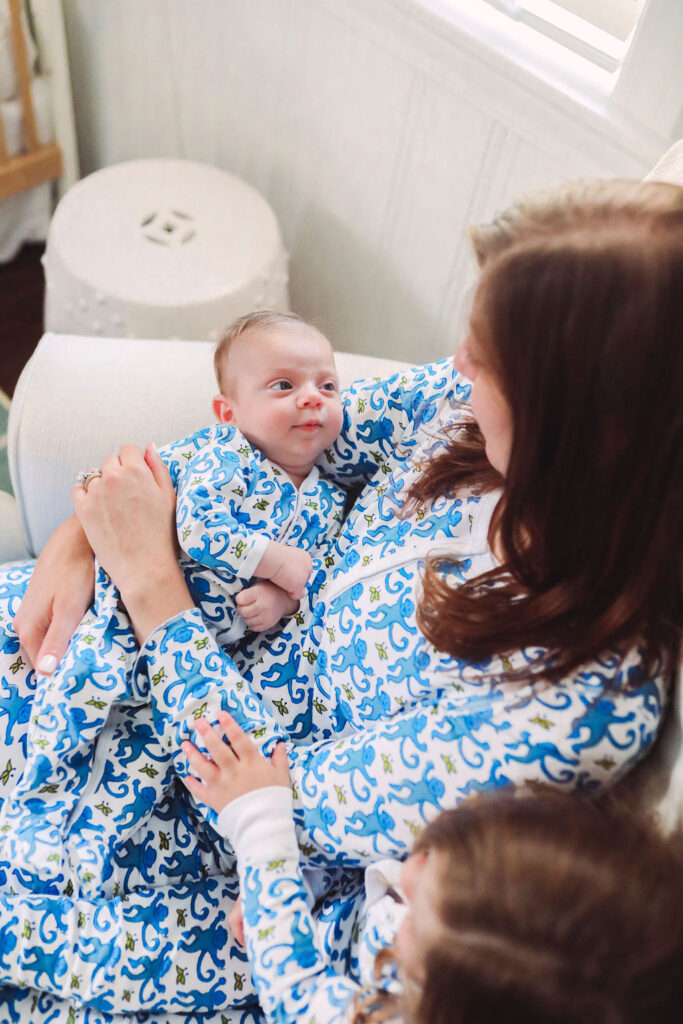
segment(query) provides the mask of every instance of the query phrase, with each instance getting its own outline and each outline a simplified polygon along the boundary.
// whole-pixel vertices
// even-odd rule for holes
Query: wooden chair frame
[[[27,143],[27,152],[17,157],[9,157],[2,116],[0,114],[0,201],[43,183],[60,177],[62,173],[62,156],[60,148],[55,142],[40,146],[31,91],[31,76],[21,17],[21,0],[8,0],[9,4],[12,46]]]

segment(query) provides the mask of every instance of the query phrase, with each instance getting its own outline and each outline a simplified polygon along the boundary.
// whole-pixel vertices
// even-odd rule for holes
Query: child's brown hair
[[[438,816],[418,838],[414,851],[429,850],[435,861],[438,924],[420,952],[420,983],[407,986],[403,1003],[390,998],[367,1015],[370,998],[358,1004],[355,1022],[401,1019],[412,1024],[567,1024],[677,1024],[683,1002],[683,864],[678,840],[666,840],[648,823],[616,805],[599,806],[583,798],[550,792],[517,798],[508,795],[479,798]]]

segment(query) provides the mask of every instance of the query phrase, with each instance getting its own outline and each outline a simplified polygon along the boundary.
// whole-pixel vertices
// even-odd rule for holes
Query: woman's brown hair
[[[504,554],[504,565],[455,589],[443,578],[444,558],[435,556],[428,561],[418,621],[426,637],[439,649],[472,661],[524,647],[542,647],[546,652],[536,671],[553,679],[611,649],[642,642],[644,671],[676,662],[681,632],[681,514],[683,495],[683,188],[659,183],[581,183],[529,198],[473,234],[475,251],[483,266],[476,304],[482,321],[477,340],[512,409],[513,439],[502,499],[492,522]],[[470,484],[486,491],[502,481],[487,462],[479,429],[472,423],[452,436],[448,450],[434,459],[412,489],[408,500],[419,503]]]
[[[649,824],[613,804],[602,808],[578,797],[550,792],[515,798],[508,795],[479,798],[438,816],[419,837],[414,851],[429,850],[434,860],[435,925],[421,934],[419,983],[408,987],[407,1006],[394,999],[385,1000],[383,1011],[412,1024],[573,1024],[676,1024],[683,1004],[683,914],[681,907],[683,864],[677,842],[660,837]],[[362,1002],[358,1008],[357,1022],[380,1018],[362,1017]]]

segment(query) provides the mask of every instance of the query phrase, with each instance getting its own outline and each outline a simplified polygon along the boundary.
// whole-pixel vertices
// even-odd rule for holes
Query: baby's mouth
[[[309,421],[302,424],[297,425],[296,429],[298,429],[306,433],[313,433],[319,429],[323,425],[318,421]]]

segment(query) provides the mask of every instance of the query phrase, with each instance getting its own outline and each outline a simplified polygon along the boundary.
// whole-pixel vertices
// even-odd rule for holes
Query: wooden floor
[[[11,397],[23,367],[30,357],[43,332],[44,277],[40,259],[44,249],[44,244],[25,245],[16,258],[8,263],[0,264],[0,389]]]

